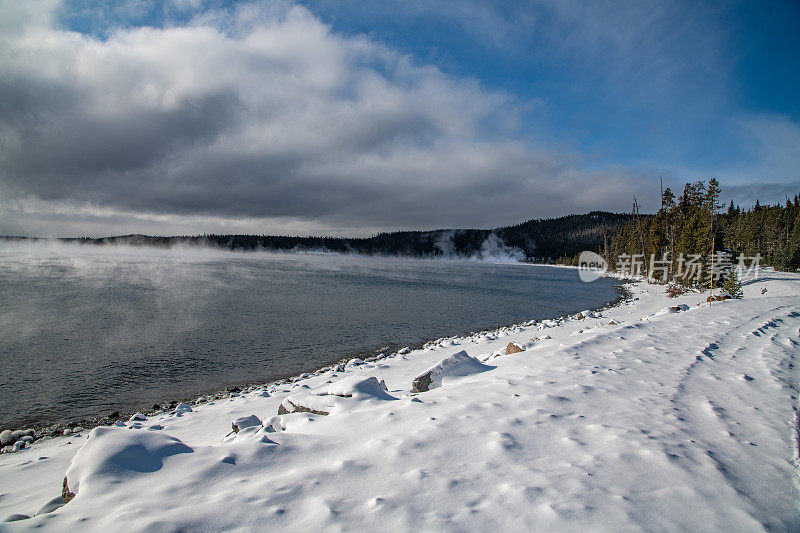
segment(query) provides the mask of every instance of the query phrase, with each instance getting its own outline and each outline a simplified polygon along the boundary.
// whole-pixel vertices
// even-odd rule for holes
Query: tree
[[[736,274],[736,270],[732,269],[729,274],[723,286],[723,290],[729,294],[734,298],[739,299],[743,298],[742,288],[741,284]]]

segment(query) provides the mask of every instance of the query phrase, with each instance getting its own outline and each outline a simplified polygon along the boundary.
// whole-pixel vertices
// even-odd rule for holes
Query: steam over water
[[[514,264],[305,255],[55,245],[0,243],[0,428],[80,419],[117,410],[124,412],[235,385],[263,382],[312,370],[345,357],[422,342],[434,338],[597,307],[617,297],[611,279],[582,284],[574,270]]]

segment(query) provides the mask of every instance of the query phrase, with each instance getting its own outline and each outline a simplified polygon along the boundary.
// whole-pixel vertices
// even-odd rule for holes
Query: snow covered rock
[[[190,405],[187,404],[182,402],[175,407],[174,414],[179,415],[189,412],[193,411]]]
[[[286,424],[280,416],[274,416],[264,421],[263,426],[267,432],[278,432],[286,430]]]
[[[244,428],[256,426],[261,426],[261,420],[257,416],[253,415],[242,417],[235,419],[232,423],[232,429],[234,433],[237,433]]]
[[[685,304],[679,304],[681,305],[676,305],[663,308],[653,314],[653,316],[660,316],[662,315],[676,313],[689,310],[691,308]]]
[[[15,440],[13,436],[13,432],[9,430],[4,430],[0,435],[0,445],[5,446],[13,444]]]
[[[173,455],[194,452],[191,448],[178,439],[159,432],[130,431],[125,429],[100,426],[92,430],[87,441],[78,451],[71,461],[63,482],[62,497],[66,504],[84,487],[90,491],[94,486],[100,491],[109,484],[117,484],[133,477],[158,471],[162,468],[164,460]]]
[[[148,420],[147,419],[147,418],[143,413],[139,412],[137,412],[129,418],[128,422],[144,421]]]
[[[302,412],[308,412],[321,415],[327,415],[338,409],[351,409],[380,401],[394,400],[398,399],[386,392],[376,377],[370,377],[351,376],[341,380],[310,391],[292,395],[283,400],[278,409],[278,415]]]
[[[467,352],[462,350],[444,359],[415,378],[412,383],[412,389],[416,392],[423,392],[441,386],[444,378],[451,376],[464,376],[492,369],[494,367],[486,365],[474,358],[468,355]]]

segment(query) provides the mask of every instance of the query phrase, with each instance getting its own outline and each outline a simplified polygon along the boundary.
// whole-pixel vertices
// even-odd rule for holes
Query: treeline
[[[678,197],[668,188],[663,191],[660,210],[654,215],[639,215],[635,206],[628,220],[613,240],[610,248],[603,251],[610,265],[619,269],[641,269],[641,273],[666,281],[675,281],[685,285],[705,286],[712,281],[712,265],[717,270],[713,274],[713,281],[721,279],[735,266],[750,268],[755,260],[762,266],[771,266],[779,270],[797,270],[800,266],[800,198],[787,199],[785,204],[761,206],[757,200],[754,207],[744,210],[732,202],[726,209],[719,203],[720,185],[715,178],[707,182],[701,181],[686,184]]]
[[[564,263],[584,250],[603,250],[629,219],[628,215],[596,211],[587,214],[571,215],[549,219],[534,219],[517,225],[493,229],[442,229],[430,231],[403,231],[383,233],[363,238],[278,236],[258,235],[151,236],[141,235],[129,235],[100,238],[68,238],[61,241],[95,245],[114,244],[161,247],[186,246],[205,246],[234,251],[264,250],[285,252],[308,251],[430,258],[450,256],[468,258],[496,252],[498,242],[504,251],[524,256],[524,260],[533,262]],[[486,249],[486,245],[493,245],[491,250]]]

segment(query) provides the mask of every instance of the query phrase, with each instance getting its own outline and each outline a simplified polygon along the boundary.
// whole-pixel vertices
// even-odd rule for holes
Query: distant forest
[[[266,250],[271,251],[314,251],[371,255],[404,256],[420,258],[455,257],[459,258],[505,256],[532,262],[568,262],[583,250],[604,250],[629,219],[630,215],[596,211],[587,214],[562,216],[558,218],[530,220],[518,225],[494,229],[443,229],[428,231],[402,231],[379,234],[364,238],[311,237],[251,235],[160,236],[128,235],[100,238],[61,238],[61,242],[76,242],[89,245],[118,244],[137,246],[169,247],[179,245],[207,246],[234,251]]]
[[[651,255],[659,256],[667,251],[674,258],[680,253],[710,256],[713,242],[715,250],[727,250],[733,254],[762,255],[761,264],[784,270],[800,269],[800,199],[797,195],[782,205],[760,205],[744,210],[732,203],[725,208],[717,203],[720,193],[719,183],[713,179],[707,184],[702,181],[686,184],[679,198],[669,189],[664,190],[661,209],[655,214],[639,214],[635,203],[631,214],[622,214],[598,211],[547,219],[534,219],[517,225],[492,229],[441,229],[429,231],[403,231],[383,233],[363,238],[238,235],[162,236],[128,235],[100,238],[63,238],[57,240],[92,245],[117,244],[160,247],[183,246],[205,246],[234,251],[326,252],[428,258],[444,257],[465,258],[489,258],[501,256],[529,262],[577,264],[578,256],[584,249],[604,255],[612,269],[619,254],[642,254],[646,267]],[[24,239],[19,236],[4,239]]]

